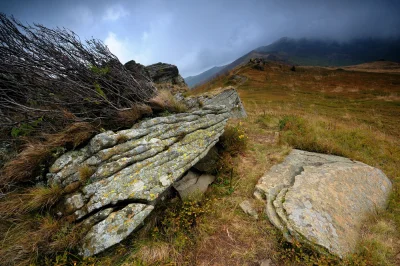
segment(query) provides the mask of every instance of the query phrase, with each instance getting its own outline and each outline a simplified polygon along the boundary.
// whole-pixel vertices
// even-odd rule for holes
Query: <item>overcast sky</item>
[[[66,27],[85,39],[93,37],[104,41],[123,64],[132,59],[145,65],[160,62],[176,64],[183,76],[195,75],[211,67],[226,64],[255,48],[267,45],[282,37],[326,38],[341,41],[362,37],[400,37],[400,0],[353,0],[292,0],[249,0],[245,1],[227,0],[205,0],[201,1],[189,0],[81,0],[0,0],[0,11],[13,16],[23,22],[37,22],[49,27]]]

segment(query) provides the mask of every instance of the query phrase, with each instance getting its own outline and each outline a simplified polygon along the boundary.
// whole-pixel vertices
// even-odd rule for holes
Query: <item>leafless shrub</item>
[[[22,123],[30,123],[42,117],[51,117],[47,121],[59,118],[83,121],[104,120],[110,119],[119,112],[129,109],[136,104],[144,102],[150,98],[156,90],[149,79],[142,75],[135,75],[126,70],[118,60],[100,40],[92,39],[82,42],[75,33],[64,28],[49,29],[39,24],[25,25],[13,18],[0,13],[0,127],[10,129]]]

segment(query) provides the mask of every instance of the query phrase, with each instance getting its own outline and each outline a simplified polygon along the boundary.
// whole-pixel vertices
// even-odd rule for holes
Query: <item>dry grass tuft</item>
[[[169,258],[172,257],[174,251],[173,251],[168,243],[160,241],[143,241],[135,245],[136,251],[130,259],[138,260],[144,265],[163,265],[163,263],[168,262]]]
[[[34,187],[26,189],[19,193],[18,192],[10,193],[0,201],[0,218],[3,219],[10,217],[18,217],[25,214],[33,211],[37,211],[47,209],[55,205],[63,194],[63,190],[57,186],[53,187]]]
[[[152,111],[151,107],[145,104],[138,104],[126,110],[119,111],[118,113],[117,122],[119,127],[131,127],[135,121],[139,120],[141,118],[145,115],[151,115]]]
[[[6,163],[1,171],[0,188],[6,189],[10,186],[22,182],[27,182],[31,181],[35,174],[40,174],[40,167],[46,160],[50,159],[53,151],[60,147],[64,147],[69,145],[74,148],[80,145],[86,141],[96,133],[97,131],[91,124],[83,122],[72,124],[63,131],[55,134],[48,134],[44,135],[44,142],[33,141],[26,144],[22,152],[18,154],[16,158],[11,161]]]
[[[187,106],[183,103],[176,100],[170,91],[166,90],[160,90],[155,97],[151,98],[149,101],[150,106],[155,110],[165,110],[173,112],[177,112],[179,113],[188,111],[187,110]]]
[[[94,168],[87,165],[82,165],[78,170],[80,182],[84,184],[93,174],[94,174],[95,170]]]

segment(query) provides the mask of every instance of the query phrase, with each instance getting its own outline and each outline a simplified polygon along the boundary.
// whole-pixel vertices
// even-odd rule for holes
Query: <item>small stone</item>
[[[258,215],[256,211],[254,209],[252,205],[249,200],[244,200],[244,201],[239,204],[241,205],[239,205],[244,212],[252,217],[257,220],[258,219]]]
[[[260,262],[260,266],[272,266],[272,262],[271,259],[264,259],[264,260]]]
[[[174,184],[174,187],[178,192],[182,200],[191,199],[197,199],[203,195],[206,191],[208,187],[211,183],[215,181],[215,176],[204,174],[200,175],[190,170],[187,175],[186,175],[179,181]]]

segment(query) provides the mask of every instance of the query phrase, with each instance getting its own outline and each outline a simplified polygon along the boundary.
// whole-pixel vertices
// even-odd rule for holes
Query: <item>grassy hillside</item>
[[[307,66],[345,66],[354,65],[384,59],[389,61],[400,62],[400,53],[398,48],[400,45],[400,39],[359,39],[340,43],[335,41],[312,39],[305,39],[281,38],[281,39],[266,46],[258,47],[227,65],[217,73],[213,71],[211,76],[208,73],[211,69],[196,76],[189,77],[196,82],[189,81],[193,84],[197,85],[207,81],[215,75],[225,73],[240,65],[246,64],[252,58],[263,58],[275,62],[285,62],[288,64],[293,64]]]
[[[231,247],[211,253],[216,257],[223,256],[231,259],[231,264],[240,265],[239,261],[249,263],[263,256],[271,257],[279,265],[312,265],[317,259],[323,265],[333,264],[354,265],[398,265],[400,248],[400,196],[399,192],[400,180],[400,74],[356,72],[315,67],[297,67],[295,72],[289,70],[288,66],[271,63],[264,71],[254,70],[250,64],[236,69],[196,89],[196,94],[231,84],[231,75],[248,77],[246,81],[237,87],[249,116],[247,120],[241,123],[248,138],[248,148],[238,155],[237,162],[238,175],[234,181],[236,190],[226,200],[234,210],[225,209],[226,215],[232,215],[231,220],[226,221],[225,228],[232,230],[230,234],[235,241],[228,241],[235,246],[244,246],[263,240],[269,243],[267,251],[261,252],[266,246],[254,246],[242,253]],[[371,217],[365,222],[357,252],[340,262],[320,257],[314,258],[302,250],[294,248],[282,257],[282,248],[279,244],[279,237],[271,226],[263,220],[254,223],[237,211],[237,205],[243,198],[252,199],[252,190],[259,177],[274,164],[281,160],[288,147],[346,156],[366,163],[382,169],[393,182],[394,190],[387,210]],[[241,233],[233,230],[247,223],[257,232],[248,239],[239,238]],[[223,223],[223,215],[212,223]],[[214,237],[220,241],[223,237],[216,233]],[[268,231],[270,235],[264,235]]]
[[[300,65],[319,66],[339,66],[352,65],[382,59],[399,62],[400,60],[400,53],[397,48],[400,44],[400,39],[359,39],[343,42],[339,42],[326,40],[310,39],[302,38],[304,39],[281,38],[281,39],[267,46],[260,47],[254,50],[260,53],[283,53],[287,54],[290,61]]]

